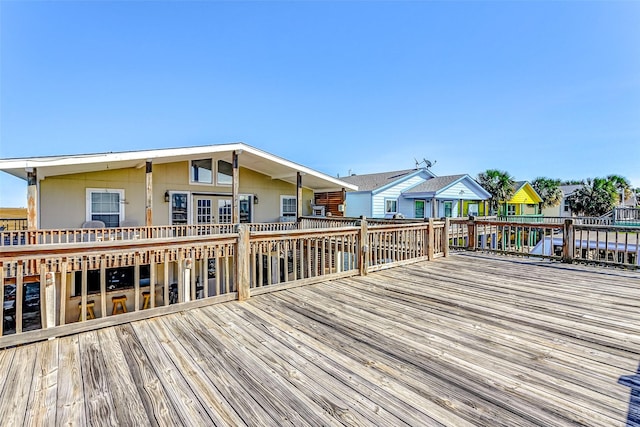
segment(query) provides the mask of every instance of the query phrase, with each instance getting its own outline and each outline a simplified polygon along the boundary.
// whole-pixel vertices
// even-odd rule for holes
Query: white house
[[[491,195],[467,174],[436,177],[430,170],[423,168],[360,175],[352,175],[341,179],[346,182],[358,186],[358,191],[346,192],[346,216],[353,217],[364,215],[373,218],[390,218],[396,216],[401,216],[406,218],[453,217],[472,215],[485,215],[485,202]]]

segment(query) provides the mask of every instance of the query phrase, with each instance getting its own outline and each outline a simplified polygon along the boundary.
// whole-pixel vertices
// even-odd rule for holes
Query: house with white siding
[[[348,217],[366,216],[372,218],[390,218],[394,217],[415,218],[423,218],[458,217],[472,215],[485,215],[486,201],[491,195],[479,185],[471,176],[464,174],[438,177],[428,169],[422,168],[351,176],[340,178],[346,182],[358,186],[358,191],[346,192],[345,212]]]

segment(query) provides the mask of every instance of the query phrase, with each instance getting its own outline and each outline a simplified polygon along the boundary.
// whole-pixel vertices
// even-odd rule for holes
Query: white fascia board
[[[350,184],[325,174],[319,172],[304,166],[258,149],[244,144],[242,144],[245,150],[253,154],[264,158],[267,160],[275,162],[295,170],[297,172],[317,177],[330,182],[338,186],[343,187],[346,189],[355,190],[359,189],[356,185]]]
[[[433,192],[410,192],[408,193],[401,193],[401,197],[405,198],[406,199],[430,199],[436,197],[436,194]]]
[[[218,152],[230,151],[243,149],[247,146],[239,142],[230,144],[225,144],[193,147],[160,149],[136,151],[70,155],[8,159],[0,160],[0,169],[12,169],[16,168],[62,166],[124,161],[141,160],[176,157]]]
[[[26,177],[25,168],[43,168],[57,166],[84,165],[98,163],[150,160],[157,159],[236,151],[245,151],[268,160],[296,170],[293,175],[299,172],[313,176],[349,190],[357,190],[358,187],[327,175],[242,143],[235,143],[179,148],[174,148],[121,152],[40,157],[7,159],[0,159],[0,169],[10,174],[24,179]]]

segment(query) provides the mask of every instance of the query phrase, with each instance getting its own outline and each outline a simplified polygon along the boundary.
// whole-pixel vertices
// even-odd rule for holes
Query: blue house
[[[366,216],[372,218],[390,218],[394,217],[421,218],[458,217],[472,215],[485,215],[486,202],[491,196],[471,176],[464,174],[438,177],[426,168],[422,168],[361,175],[352,175],[341,180],[358,186],[358,191],[346,192],[346,200],[345,215],[349,217]]]

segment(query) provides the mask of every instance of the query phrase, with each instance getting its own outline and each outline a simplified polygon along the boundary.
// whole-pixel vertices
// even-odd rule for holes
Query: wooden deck
[[[630,389],[617,383],[620,376],[636,374],[640,357],[640,273],[631,271],[578,266],[510,257],[457,254],[449,258],[381,271],[362,277],[343,279],[257,296],[245,302],[231,302],[0,351],[0,419],[3,425],[296,425],[438,425],[461,426],[581,425],[620,426],[626,423]]]

